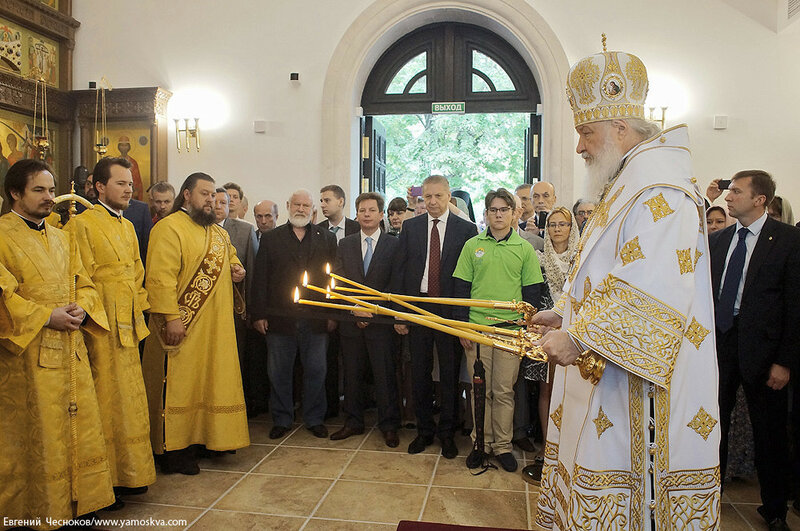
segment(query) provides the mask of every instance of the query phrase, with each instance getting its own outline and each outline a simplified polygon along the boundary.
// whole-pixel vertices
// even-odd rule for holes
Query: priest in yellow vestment
[[[55,186],[49,167],[40,161],[26,159],[16,163],[9,171],[3,188],[13,210],[0,218],[0,407],[0,515],[9,518],[3,525],[21,525],[44,529],[60,527],[68,520],[107,506],[114,502],[110,469],[103,437],[102,425],[89,362],[79,327],[90,333],[101,333],[109,327],[101,301],[68,235],[44,222],[52,209]],[[23,524],[13,520],[27,520]]]
[[[233,283],[243,280],[245,272],[225,230],[216,224],[213,210],[215,191],[214,179],[205,174],[196,172],[187,178],[176,198],[174,212],[159,222],[151,232],[146,265],[146,286],[151,307],[150,334],[146,342],[143,363],[150,412],[151,440],[155,454],[165,454],[161,459],[161,469],[166,473],[197,474],[199,470],[193,445],[202,445],[209,451],[233,450],[250,445],[233,318]]]
[[[131,490],[149,485],[156,480],[151,446],[147,402],[138,347],[139,342],[149,334],[142,312],[149,307],[143,284],[144,275],[134,225],[121,214],[129,204],[133,182],[127,160],[120,158],[102,158],[95,167],[93,175],[99,201],[95,208],[86,210],[67,223],[66,230],[73,233],[85,268],[101,296],[110,326],[110,332],[97,335],[87,334],[85,338],[89,354],[98,401],[101,409],[107,450],[115,489],[120,493],[138,493],[145,489]]]

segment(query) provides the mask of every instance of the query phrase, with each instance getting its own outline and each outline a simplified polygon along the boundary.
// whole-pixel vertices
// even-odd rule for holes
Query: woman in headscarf
[[[577,252],[580,233],[571,210],[562,206],[554,208],[547,217],[545,235],[544,250],[537,253],[547,288],[544,298],[540,306],[540,310],[551,309],[562,295],[569,267]],[[546,437],[552,378],[555,366],[544,363],[531,362],[526,357],[521,368],[526,379],[540,382],[538,408],[542,433]],[[540,482],[543,456],[538,454],[533,464],[523,468],[523,478],[534,483]]]
[[[791,225],[794,225],[794,219],[791,206],[788,200],[779,196],[775,196],[773,200],[768,207],[768,215],[777,221]]]

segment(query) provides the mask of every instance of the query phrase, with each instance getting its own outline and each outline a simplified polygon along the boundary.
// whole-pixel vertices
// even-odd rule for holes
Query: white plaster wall
[[[251,201],[270,197],[282,205],[290,191],[301,186],[316,190],[329,179],[323,172],[321,119],[323,85],[334,50],[352,23],[373,3],[369,0],[229,0],[225,2],[179,0],[100,3],[86,0],[74,3],[74,17],[81,22],[74,57],[74,88],[84,88],[104,74],[115,87],[159,85],[174,92],[197,86],[220,94],[230,113],[223,127],[203,131],[201,153],[175,153],[170,133],[169,180],[177,185],[192,171],[206,171],[222,182],[233,179],[242,184]],[[781,192],[800,210],[800,109],[796,98],[800,83],[800,24],[794,23],[777,34],[722,1],[671,0],[618,0],[602,3],[589,0],[527,0],[557,34],[570,63],[600,49],[600,32],[607,32],[610,48],[633,52],[643,59],[652,77],[669,77],[685,96],[685,112],[679,120],[690,125],[696,174],[701,184],[744,168],[762,168],[774,173]],[[581,161],[574,157],[574,196],[584,193]],[[713,114],[728,114],[729,128],[715,132],[711,125]],[[253,119],[268,120],[268,135],[252,133]],[[289,83],[289,72],[300,72],[300,84]],[[670,108],[667,118],[668,126],[677,123]]]

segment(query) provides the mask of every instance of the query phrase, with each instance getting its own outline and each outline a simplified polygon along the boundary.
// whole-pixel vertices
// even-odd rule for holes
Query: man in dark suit
[[[745,170],[734,175],[726,198],[730,215],[738,220],[736,224],[716,232],[709,237],[714,298],[719,371],[721,439],[720,457],[723,479],[727,460],[730,420],[738,386],[742,385],[749,408],[755,444],[755,462],[761,490],[762,506],[757,509],[772,530],[788,529],[785,520],[788,496],[787,391],[786,387],[796,363],[800,341],[800,307],[796,304],[800,293],[800,230],[767,217],[766,208],[774,196],[775,184],[770,175],[762,170]]]
[[[326,407],[325,386],[327,333],[325,319],[314,318],[306,307],[299,308],[292,300],[294,290],[300,283],[304,272],[308,272],[310,284],[323,286],[328,283],[324,265],[334,263],[336,255],[336,243],[333,234],[311,223],[314,203],[310,192],[298,189],[287,202],[288,222],[262,235],[256,260],[253,283],[253,303],[251,307],[254,328],[262,334],[266,334],[269,355],[268,370],[271,387],[270,406],[274,424],[269,437],[277,440],[285,436],[294,420],[293,381],[294,362],[298,349],[303,369],[303,422],[316,437],[327,438],[328,432],[323,423]],[[311,293],[305,293],[304,298],[320,298]]]
[[[345,237],[360,232],[360,226],[356,221],[345,217],[344,213],[344,209],[346,198],[344,191],[340,186],[333,184],[321,187],[320,194],[320,207],[326,219],[317,225],[332,232],[337,237],[337,244]]]
[[[123,216],[130,221],[134,226],[139,245],[142,263],[145,264],[149,239],[149,235],[153,225],[149,207],[146,203],[135,199],[131,199],[129,206],[123,213]]]
[[[242,297],[245,305],[245,313],[237,313],[234,317],[236,338],[245,399],[249,415],[253,416],[262,411],[266,411],[266,392],[264,386],[260,385],[260,381],[266,379],[267,374],[254,374],[251,360],[251,356],[247,348],[247,322],[246,305],[252,301],[250,294],[253,275],[248,275],[243,282],[234,284],[234,287]],[[249,223],[240,219],[229,217],[230,203],[230,198],[225,188],[217,188],[215,198],[215,208],[216,222],[228,232],[231,242],[236,250],[237,256],[247,271],[252,272],[258,245],[254,227]]]
[[[398,432],[400,421],[395,363],[391,348],[392,338],[391,325],[345,320],[338,323],[343,355],[345,426],[330,436],[333,441],[364,433],[365,385],[366,369],[371,366],[378,409],[378,426],[388,447],[396,447],[399,443]],[[361,229],[359,233],[346,237],[339,243],[335,269],[336,273],[383,292],[388,291],[398,244],[397,238],[381,231],[380,226],[384,209],[384,198],[374,191],[360,194],[356,200],[357,219]],[[354,312],[357,317],[371,317],[370,313]]]
[[[399,239],[399,248],[393,275],[393,290],[407,295],[439,297],[452,297],[454,293],[453,273],[464,243],[477,234],[476,225],[449,213],[450,189],[447,178],[436,174],[423,180],[423,196],[428,214],[405,220]],[[412,454],[421,452],[433,442],[434,434],[441,440],[443,457],[454,459],[458,451],[453,439],[458,416],[459,395],[458,390],[459,369],[463,351],[456,338],[427,328],[396,325],[397,333],[408,333],[412,361],[413,391],[417,420],[418,435],[409,445],[408,452]],[[433,401],[434,397],[432,375],[434,343],[438,356],[442,402],[438,427],[433,417]],[[452,318],[452,307],[426,304],[424,308],[444,317]]]
[[[357,222],[344,216],[344,209],[346,198],[344,191],[339,185],[331,184],[320,188],[320,207],[326,219],[317,225],[329,231],[336,235],[337,245],[344,237],[359,233],[360,228]],[[339,415],[339,368],[341,348],[340,335],[336,328],[336,322],[332,321],[329,336],[327,354],[326,396],[328,407],[325,418],[331,418]]]

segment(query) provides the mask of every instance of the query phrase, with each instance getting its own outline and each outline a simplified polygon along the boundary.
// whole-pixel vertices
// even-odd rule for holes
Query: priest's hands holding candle
[[[186,329],[180,317],[166,322],[163,330],[164,342],[169,346],[175,346],[179,345],[186,335]]]
[[[543,335],[552,330],[560,329],[562,325],[562,318],[555,312],[551,310],[546,310],[535,313],[530,320],[530,324],[534,326],[535,330]]]
[[[62,331],[74,331],[78,330],[87,313],[74,301],[66,306],[56,308],[52,311],[49,319],[45,326],[52,329]]]
[[[545,353],[547,354],[548,360],[563,366],[568,366],[573,364],[578,358],[581,352],[571,337],[566,331],[552,329],[544,334],[541,339],[533,343],[536,346],[541,346]]]
[[[244,280],[246,274],[246,270],[242,266],[238,264],[231,264],[231,272],[232,280],[235,284]]]

